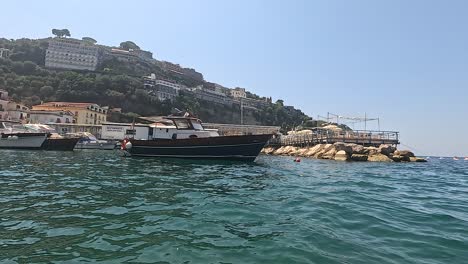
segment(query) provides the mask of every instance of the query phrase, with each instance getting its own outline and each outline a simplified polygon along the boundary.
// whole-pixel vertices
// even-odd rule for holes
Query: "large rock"
[[[321,158],[322,156],[333,148],[334,148],[333,144],[325,144],[321,150],[314,155],[315,158]]]
[[[394,161],[387,156],[379,153],[378,154],[370,155],[368,157],[368,161],[375,162],[392,162]]]
[[[283,154],[286,155],[294,156],[297,150],[297,148],[293,146],[287,146],[284,150]]]
[[[299,156],[305,156],[305,153],[310,149],[306,148],[301,148],[297,150],[296,155]]]
[[[341,151],[345,151],[348,154],[352,154],[353,150],[351,145],[343,143],[344,142],[338,142],[333,144],[335,149],[336,149],[337,152]]]
[[[409,157],[410,161],[413,162],[427,162],[427,160],[423,158],[417,157]]]
[[[283,146],[279,148],[272,153],[275,155],[283,155],[284,151],[286,147]]]
[[[269,155],[274,153],[275,149],[276,148],[271,147],[267,147],[262,150],[264,154],[265,154]]]
[[[390,157],[393,161],[398,162],[403,162],[401,161],[408,162],[410,161],[410,158],[405,156],[397,155],[393,155]]]
[[[337,152],[336,153],[334,159],[337,161],[346,161],[350,158],[349,157],[345,150],[341,150]]]
[[[321,157],[321,159],[333,159],[335,155],[337,152],[335,148],[331,148],[328,152],[324,153]]]
[[[383,144],[379,146],[379,151],[380,153],[388,156],[389,155],[395,152],[396,150],[396,148],[390,145]]]
[[[365,147],[364,150],[363,154],[366,154],[370,156],[373,155],[379,154],[380,152],[380,150],[378,148],[374,147]]]
[[[352,153],[355,154],[365,154],[365,149],[362,145],[354,144],[353,144],[354,146],[352,148]]]
[[[398,150],[393,153],[396,155],[398,155],[408,157],[415,157],[414,153],[408,150]]]
[[[313,156],[321,150],[324,146],[323,144],[318,144],[310,148],[309,149],[305,154],[306,157],[311,157]]]
[[[353,161],[366,161],[368,160],[368,156],[363,154],[352,154],[350,158]]]

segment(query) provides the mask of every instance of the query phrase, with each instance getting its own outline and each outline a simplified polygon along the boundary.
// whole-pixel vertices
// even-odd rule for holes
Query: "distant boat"
[[[465,157],[464,160],[467,161],[468,161],[468,157]]]
[[[75,148],[76,149],[91,149],[108,150],[112,150],[116,148],[116,142],[113,141],[99,140],[93,135],[91,133],[85,132],[80,132],[76,133],[68,133],[66,134],[67,136],[78,137],[80,138],[78,142],[76,143]]]
[[[438,158],[441,160],[445,158],[443,157]]]
[[[453,157],[453,160],[459,160],[459,158],[455,157]]]

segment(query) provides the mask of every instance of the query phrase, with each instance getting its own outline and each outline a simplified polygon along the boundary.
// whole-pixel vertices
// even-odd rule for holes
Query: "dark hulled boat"
[[[73,138],[52,138],[48,137],[44,142],[42,146],[43,151],[44,150],[53,151],[73,151],[77,143],[77,142],[81,139],[77,137]]]
[[[148,140],[142,140],[128,139],[122,142],[122,149],[126,151],[133,156],[150,157],[177,158],[202,159],[241,160],[244,161],[254,161],[264,146],[272,136],[271,134],[253,135],[219,136],[216,130],[208,129],[204,129],[199,119],[190,117],[165,117],[154,124],[150,125]]]
[[[224,136],[201,138],[175,139],[139,140],[130,139],[131,146],[128,150],[132,156],[159,157],[184,158],[213,159],[238,160],[254,161],[272,135],[246,135],[244,136]]]

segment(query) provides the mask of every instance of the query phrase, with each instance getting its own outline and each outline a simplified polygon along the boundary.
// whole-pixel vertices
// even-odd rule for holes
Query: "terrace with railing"
[[[359,144],[365,146],[378,146],[382,144],[394,145],[395,146],[399,144],[399,132],[393,131],[354,130],[334,130],[322,128],[312,128],[312,129],[288,135],[285,135],[271,139],[268,145],[273,146],[293,146],[302,147],[313,146],[317,144],[332,144],[338,142]]]

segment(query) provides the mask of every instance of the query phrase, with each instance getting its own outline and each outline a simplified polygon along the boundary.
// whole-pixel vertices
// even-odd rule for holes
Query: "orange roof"
[[[33,108],[34,110],[47,108],[62,108],[69,107],[82,108],[84,109],[89,107],[90,106],[95,105],[99,107],[96,103],[86,103],[68,102],[49,102],[33,106]]]

